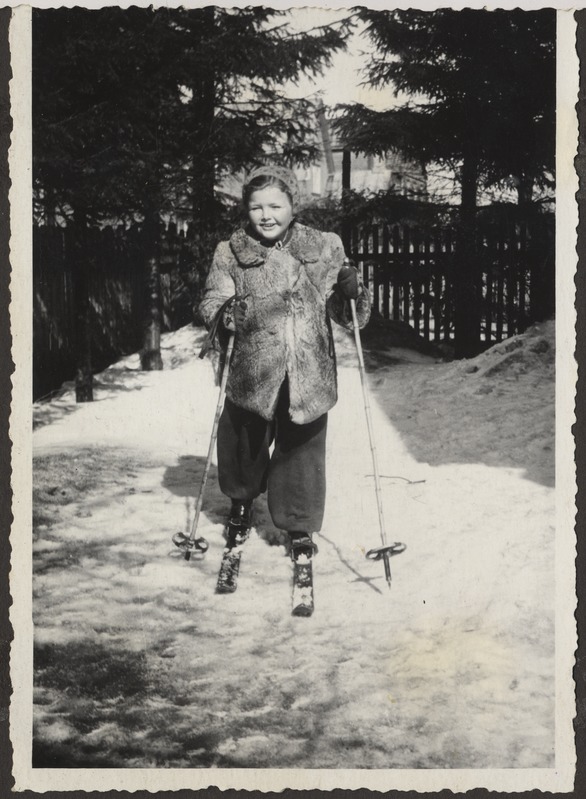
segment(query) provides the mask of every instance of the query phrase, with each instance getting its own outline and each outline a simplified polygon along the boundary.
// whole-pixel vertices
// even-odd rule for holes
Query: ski
[[[229,524],[226,533],[227,539],[227,543],[224,549],[216,586],[216,593],[224,594],[236,592],[239,573],[242,551],[243,546],[250,534],[252,528],[244,528],[233,526]]]
[[[236,592],[242,552],[242,546],[228,547],[224,549],[216,586],[216,593],[224,594]]]
[[[317,547],[313,542],[310,535],[302,534],[293,538],[291,542],[291,558],[293,562],[292,616],[308,617],[312,615],[314,610],[312,555],[317,552]]]
[[[293,561],[294,566],[293,583],[292,612],[293,616],[307,617],[311,616],[314,610],[312,560],[310,555],[304,554],[300,554]]]
[[[229,519],[225,529],[226,545],[224,549],[216,586],[216,593],[224,594],[236,592],[243,545],[249,537],[252,529],[252,500],[232,500],[232,504]]]

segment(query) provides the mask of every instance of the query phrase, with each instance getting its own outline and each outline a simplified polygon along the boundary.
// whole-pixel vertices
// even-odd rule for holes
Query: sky
[[[360,74],[365,62],[363,53],[368,50],[369,41],[357,31],[348,39],[348,52],[335,54],[332,60],[332,67],[327,70],[322,77],[315,79],[306,78],[300,81],[298,86],[291,86],[292,96],[305,96],[319,91],[323,92],[324,103],[330,107],[338,103],[358,102],[377,110],[383,110],[393,105],[394,97],[389,88],[383,91],[370,89],[359,84],[364,80],[364,76]],[[317,26],[332,23],[341,19],[349,13],[348,9],[305,8],[291,8],[291,28],[298,30],[307,30]]]
[[[397,99],[390,86],[381,90],[376,90],[360,84],[364,81],[364,68],[371,45],[368,38],[364,33],[364,26],[360,25],[349,38],[347,51],[335,54],[332,59],[332,66],[315,79],[303,78],[298,84],[287,87],[291,96],[300,97],[321,92],[325,106],[332,107],[339,103],[361,103],[379,112],[405,102],[407,98],[402,92]],[[343,18],[349,13],[349,9],[333,9],[302,7],[290,9],[290,24],[293,29],[301,31],[332,23]],[[428,189],[435,200],[439,202],[459,202],[459,192],[454,183],[454,174],[452,170],[444,166],[430,164],[427,169]],[[492,191],[479,192],[478,203],[483,204],[501,200],[516,201],[516,193],[500,186]],[[424,99],[418,96],[417,101]]]

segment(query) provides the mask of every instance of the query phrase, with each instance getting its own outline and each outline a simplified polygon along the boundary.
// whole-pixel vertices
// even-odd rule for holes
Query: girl
[[[340,238],[332,233],[323,233],[295,222],[294,214],[298,199],[298,184],[292,171],[282,167],[265,165],[252,170],[243,188],[243,204],[249,223],[217,246],[199,310],[208,328],[218,321],[236,336],[223,411],[218,428],[218,471],[220,488],[232,501],[227,528],[227,549],[239,548],[250,534],[253,499],[267,490],[268,506],[274,525],[290,535],[292,560],[309,562],[316,548],[311,535],[321,529],[325,502],[325,452],[327,413],[337,401],[336,363],[330,319],[351,329],[350,297],[356,301],[359,324],[364,327],[370,315],[370,299],[354,267],[343,265],[345,256]]]

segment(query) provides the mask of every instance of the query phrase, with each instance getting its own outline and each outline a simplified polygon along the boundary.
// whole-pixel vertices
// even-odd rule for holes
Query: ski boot
[[[252,500],[232,500],[231,510],[225,531],[226,537],[226,542],[216,586],[216,593],[232,593],[236,590],[242,552],[242,547],[250,535],[252,523]]]
[[[308,617],[312,615],[314,608],[312,562],[312,557],[318,550],[317,546],[312,540],[310,533],[300,532],[290,532],[290,553],[294,568],[293,579],[292,616]]]

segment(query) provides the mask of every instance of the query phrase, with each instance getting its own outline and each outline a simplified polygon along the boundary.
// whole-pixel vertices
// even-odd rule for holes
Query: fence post
[[[160,348],[161,328],[161,298],[159,265],[158,260],[160,252],[160,223],[156,217],[146,214],[144,224],[145,228],[147,295],[147,314],[143,346],[140,354],[141,360],[141,369],[146,371],[163,370],[163,365]]]
[[[76,370],[75,385],[76,403],[93,401],[92,341],[89,295],[89,272],[86,227],[86,220],[82,217],[78,223],[74,225],[72,231],[74,238],[72,249],[75,257],[75,262],[71,271],[73,283],[74,306],[76,310]]]
[[[454,316],[455,338],[455,358],[466,358],[473,357],[480,352],[480,317],[479,286],[474,215],[462,214],[459,225],[454,263]]]
[[[529,230],[528,256],[530,276],[530,320],[540,322],[552,317],[555,312],[555,254],[554,233],[552,229],[551,218],[536,213],[532,215]]]
[[[479,266],[477,262],[476,237],[477,207],[477,188],[479,172],[479,161],[478,154],[472,141],[465,140],[461,176],[461,199],[455,259],[454,280],[454,289],[455,311],[454,317],[455,335],[455,358],[472,357],[480,353],[480,325]]]

